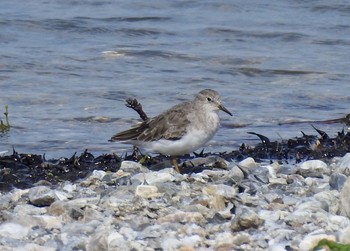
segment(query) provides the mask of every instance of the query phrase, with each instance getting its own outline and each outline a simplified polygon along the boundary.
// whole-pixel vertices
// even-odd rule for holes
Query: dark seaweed
[[[11,155],[0,157],[0,190],[7,191],[15,187],[23,189],[31,187],[37,183],[43,181],[48,182],[53,185],[63,181],[75,181],[85,177],[94,170],[99,170],[115,172],[119,170],[122,161],[127,160],[138,161],[151,170],[156,171],[170,166],[169,157],[161,155],[151,156],[143,154],[135,147],[132,153],[122,156],[118,156],[114,154],[104,154],[96,157],[87,150],[86,150],[78,156],[75,152],[70,158],[65,158],[46,160],[44,155],[17,153],[14,149]],[[250,156],[257,161],[276,160],[286,163],[297,163],[305,160],[316,159],[320,159],[327,160],[337,156],[343,156],[350,151],[350,133],[345,133],[343,129],[333,139],[323,131],[314,127],[318,135],[306,135],[303,131],[301,136],[286,140],[276,141],[270,141],[266,136],[252,132],[248,132],[260,138],[261,142],[254,146],[250,146],[243,143],[240,148],[231,152],[215,153],[205,153],[203,150],[199,153],[194,153],[194,157],[187,155],[181,157],[181,160],[187,160],[197,157],[205,157],[211,155],[217,155],[229,161],[239,161]],[[213,167],[202,166],[182,165],[180,169],[182,173],[189,173],[198,172]]]

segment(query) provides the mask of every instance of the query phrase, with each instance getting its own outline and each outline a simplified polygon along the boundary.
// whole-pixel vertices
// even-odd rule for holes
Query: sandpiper
[[[120,142],[131,144],[145,148],[150,151],[170,156],[172,162],[177,172],[180,172],[177,163],[176,157],[190,153],[205,145],[214,135],[218,129],[220,124],[220,120],[217,112],[221,110],[232,116],[232,114],[223,106],[219,94],[215,91],[210,89],[206,89],[199,92],[196,96],[194,100],[181,103],[175,106],[155,117],[140,123],[128,130],[120,132],[112,137],[110,141],[122,141]]]

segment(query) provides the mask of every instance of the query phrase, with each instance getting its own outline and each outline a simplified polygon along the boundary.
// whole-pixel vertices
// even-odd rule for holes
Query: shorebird
[[[222,104],[220,96],[216,91],[210,89],[206,89],[201,91],[195,96],[194,100],[181,103],[167,110],[155,117],[140,123],[128,130],[118,133],[111,138],[111,141],[117,141],[134,145],[145,148],[150,151],[170,156],[172,164],[177,172],[180,172],[176,157],[190,153],[205,145],[214,135],[218,129],[220,124],[220,120],[217,112],[221,110],[232,116],[232,114]]]

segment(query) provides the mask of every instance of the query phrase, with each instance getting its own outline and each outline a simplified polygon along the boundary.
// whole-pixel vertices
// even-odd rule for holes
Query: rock
[[[47,210],[50,215],[59,216],[61,216],[67,218],[78,220],[86,216],[87,213],[93,213],[94,211],[95,210],[90,211],[91,204],[95,203],[96,204],[99,202],[100,198],[98,197],[92,197],[90,198],[82,198],[69,201],[56,201],[50,205]]]
[[[0,236],[3,237],[9,237],[15,239],[21,239],[25,238],[28,234],[30,230],[30,228],[26,226],[20,224],[14,223],[2,223],[4,224],[0,224]]]
[[[48,206],[54,202],[56,198],[54,191],[49,188],[45,186],[37,186],[39,187],[34,187],[30,189],[28,194],[30,203],[36,206]]]
[[[96,178],[94,179],[102,180],[106,174],[106,172],[101,170],[94,170],[90,176],[89,178],[91,179]]]
[[[23,246],[16,249],[16,251],[56,251],[57,249],[53,247],[51,247],[43,246],[31,243],[32,244],[27,244]]]
[[[209,185],[203,188],[204,195],[205,194],[213,196],[222,196],[222,197],[231,199],[235,197],[237,193],[236,192],[236,188],[234,188],[234,187],[222,184],[217,184],[219,185],[213,184],[215,185]]]
[[[14,213],[20,216],[21,215],[36,215],[45,214],[47,211],[47,209],[43,207],[37,207],[33,205],[27,204],[20,204],[15,207],[13,211]]]
[[[76,184],[69,183],[65,183],[62,188],[64,192],[66,192],[70,194],[74,192],[75,190],[76,192],[77,186]]]
[[[350,226],[349,226],[345,228],[340,228],[339,239],[340,242],[343,243],[349,243],[350,237]]]
[[[241,169],[238,166],[231,163],[230,164],[230,168],[228,173],[227,171],[224,177],[228,177],[235,181],[236,182],[238,182],[244,179],[245,175]]]
[[[308,251],[313,250],[314,247],[317,246],[318,242],[323,239],[326,239],[332,241],[336,241],[336,237],[333,235],[322,234],[318,234],[312,235],[314,234],[309,234],[300,242],[299,246],[299,250],[302,251]]]
[[[336,232],[340,231],[344,231],[344,233],[346,232],[345,229],[349,228],[350,224],[350,220],[348,217],[336,215],[330,215],[328,218],[328,229],[331,229]],[[343,243],[346,243],[344,240]]]
[[[174,236],[169,236],[170,234],[168,233],[166,237],[167,238],[163,238],[161,244],[161,250],[167,251],[178,250],[181,246],[182,244],[180,240]]]
[[[238,208],[235,216],[231,222],[231,230],[235,232],[251,228],[257,228],[262,225],[264,224],[264,220],[259,217],[257,213],[256,213],[251,209],[250,208],[242,206]]]
[[[46,215],[36,215],[31,217],[33,218],[33,219],[36,223],[39,226],[46,229],[51,229],[56,228],[58,229],[62,227],[62,221],[59,217]]]
[[[300,167],[298,171],[302,176],[307,177],[311,177],[322,178],[323,173],[324,174],[328,174],[330,173],[330,169],[326,163],[320,160],[310,160],[303,162],[300,166]]]
[[[109,234],[106,232],[98,232],[92,235],[91,235],[86,246],[86,250],[88,251],[92,251],[107,250],[110,248],[108,247],[109,241],[110,241],[112,245],[112,241],[107,239],[109,238],[109,236],[114,234],[116,232],[113,232]],[[124,241],[123,237],[119,234],[118,235],[122,237],[120,238],[119,239],[120,248],[123,248],[121,240],[122,241]]]
[[[291,213],[287,215],[284,219],[285,224],[292,227],[293,229],[300,228],[307,222],[311,222],[315,219],[312,219],[310,211],[296,210]]]
[[[239,165],[249,169],[252,168],[257,167],[257,164],[253,158],[249,157],[239,162]]]
[[[339,196],[339,192],[335,190],[325,190],[320,192],[319,192],[314,195],[313,198],[322,203],[323,203],[323,209],[334,214],[338,214],[340,207]]]
[[[340,203],[340,207],[341,215],[348,216],[346,217],[350,217],[350,177],[348,177],[343,187],[340,192],[339,197]]]
[[[277,177],[277,173],[281,168],[280,164],[276,161],[271,164],[264,167],[268,168],[267,169],[269,173],[269,178],[272,179],[276,179]]]
[[[149,172],[147,173],[138,173],[132,176],[131,179],[132,182],[135,182],[143,184],[145,182],[150,185],[153,185],[158,183],[162,183],[171,182],[175,180],[175,176],[168,172]]]
[[[203,240],[200,236],[196,235],[189,235],[191,236],[186,236],[180,239],[181,244],[181,248],[180,246],[179,250],[188,251],[195,251],[195,247],[197,247],[201,242],[202,244]]]
[[[229,232],[224,232],[216,237],[215,240],[215,250],[225,251],[234,250],[238,250],[241,245],[245,244],[250,243],[250,239],[248,234],[242,233],[237,233],[233,234]]]
[[[230,186],[224,185],[225,184],[221,184],[217,185],[209,185],[203,188],[203,194],[207,196],[208,196],[207,203],[206,203],[211,209],[220,210],[220,211],[225,209],[227,199],[232,199],[235,197],[236,193],[236,189]]]
[[[143,166],[139,163],[132,161],[123,161],[121,164],[121,165],[119,170],[123,171],[125,173],[130,173],[132,174],[144,172],[143,173],[150,171],[145,167]]]
[[[209,156],[207,157],[198,157],[185,162],[184,163],[185,166],[188,167],[204,166],[207,167],[216,168],[227,169],[229,165],[229,162],[228,162],[224,159],[218,156]]]
[[[201,214],[197,212],[184,212],[180,211],[175,213],[169,214],[165,216],[161,217],[158,218],[158,222],[162,224],[163,223],[186,223],[190,222],[199,224],[202,223],[206,222],[206,221],[202,214]]]
[[[135,195],[146,199],[155,198],[162,196],[162,195],[163,194],[158,192],[158,188],[156,186],[148,185],[138,185],[136,188]]]
[[[345,174],[343,175],[349,176],[350,174],[350,153],[347,153],[346,155],[342,157],[337,165],[338,168],[340,173]]]
[[[121,250],[130,250],[124,237],[124,236],[116,231],[114,231],[105,235],[109,237],[107,237],[107,249],[111,249],[115,248],[116,250],[120,249]],[[102,249],[96,249],[96,251],[100,250]]]
[[[342,189],[345,183],[347,178],[348,177],[343,174],[339,173],[335,173],[330,176],[329,184],[331,188],[336,190],[339,191]]]
[[[59,191],[55,190],[54,193],[57,200],[67,200],[72,198],[72,195],[69,194],[65,192],[61,191]]]
[[[284,244],[277,243],[279,244],[274,244],[270,245],[268,251],[289,251],[286,249],[286,245]]]

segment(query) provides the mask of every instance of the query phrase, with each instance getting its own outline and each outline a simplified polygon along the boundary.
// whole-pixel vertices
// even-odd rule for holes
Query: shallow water
[[[9,104],[11,131],[0,137],[0,150],[11,150],[13,145],[18,152],[46,153],[47,157],[69,156],[76,151],[80,152],[87,148],[94,154],[113,152],[121,153],[132,150],[130,146],[107,142],[113,134],[128,127],[138,120],[137,114],[123,105],[126,97],[135,97],[140,101],[149,116],[153,116],[179,102],[190,99],[203,88],[212,88],[221,93],[226,107],[235,114],[233,118],[222,113],[222,127],[206,149],[210,151],[229,151],[242,143],[255,144],[260,140],[246,132],[253,131],[275,139],[299,136],[300,132],[315,133],[309,123],[278,125],[288,122],[322,120],[342,117],[349,113],[348,104],[350,100],[349,69],[350,47],[350,3],[343,1],[271,1],[264,3],[260,1],[116,1],[26,1],[0,1],[0,109]],[[340,124],[328,124],[314,124],[332,136],[344,126]]]

